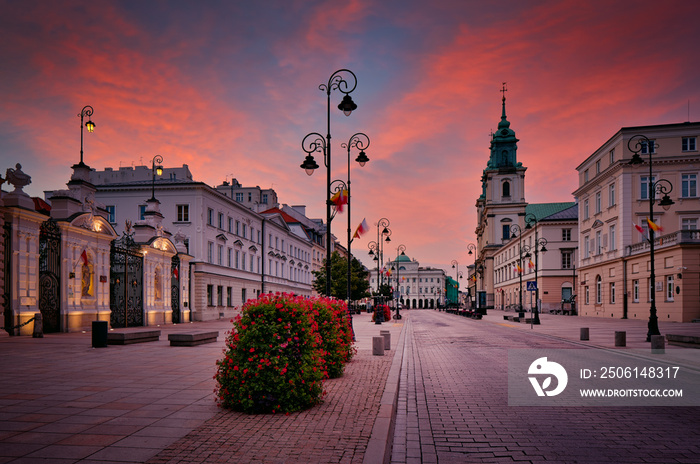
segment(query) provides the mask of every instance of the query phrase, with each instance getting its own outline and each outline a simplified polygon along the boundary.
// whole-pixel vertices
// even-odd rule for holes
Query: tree
[[[331,256],[331,296],[343,300],[347,298],[347,260],[339,255],[339,253],[335,252]],[[352,302],[369,296],[368,290],[369,286],[368,277],[369,273],[359,261],[353,257],[351,264],[351,293],[350,298]],[[313,271],[314,279],[313,288],[320,294],[324,294],[326,287],[326,266],[324,261],[324,266],[318,271]]]

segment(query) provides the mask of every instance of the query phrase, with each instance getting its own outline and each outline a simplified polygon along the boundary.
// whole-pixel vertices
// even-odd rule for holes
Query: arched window
[[[596,304],[602,304],[602,279],[600,275],[596,276]]]
[[[504,181],[502,185],[502,196],[505,197],[510,197],[510,182],[508,181]]]

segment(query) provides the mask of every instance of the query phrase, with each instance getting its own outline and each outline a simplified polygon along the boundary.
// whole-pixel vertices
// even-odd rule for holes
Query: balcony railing
[[[660,236],[656,236],[654,240],[654,248],[657,250],[682,244],[695,244],[700,243],[700,230],[680,230],[672,233]],[[649,252],[650,248],[650,244],[647,239],[643,241],[630,246],[630,255],[634,255]]]

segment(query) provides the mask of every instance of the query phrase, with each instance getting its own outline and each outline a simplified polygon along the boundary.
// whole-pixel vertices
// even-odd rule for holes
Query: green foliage
[[[224,358],[217,362],[218,369],[216,374],[218,403],[224,407],[249,413],[290,412],[305,409],[320,402],[323,392],[322,379],[327,376],[321,338],[311,305],[311,300],[293,296],[276,294],[278,295],[263,295],[257,300],[250,300],[242,309],[242,313],[233,322],[234,328],[228,336]]]
[[[323,379],[341,377],[345,365],[353,357],[352,335],[346,304],[339,300],[324,298],[306,298],[283,294],[263,295],[257,300],[251,300],[243,306],[241,314],[234,319],[232,331],[228,334],[224,356],[217,364],[216,383],[217,402],[223,407],[249,413],[290,412],[302,410],[320,402],[323,395]]]
[[[313,305],[314,315],[322,341],[322,346],[325,353],[326,367],[329,378],[337,378],[342,376],[345,364],[350,361],[355,351],[352,345],[352,331],[347,311],[347,306],[345,302],[339,300],[324,298],[316,298]]]
[[[347,296],[347,259],[343,258],[335,251],[331,256],[331,296],[341,300],[345,300]],[[351,300],[356,301],[369,296],[368,290],[369,286],[368,277],[369,273],[359,261],[353,257],[351,264]],[[318,271],[313,271],[314,277],[314,281],[313,288],[320,294],[325,294],[326,290],[326,268],[324,259],[324,266]]]

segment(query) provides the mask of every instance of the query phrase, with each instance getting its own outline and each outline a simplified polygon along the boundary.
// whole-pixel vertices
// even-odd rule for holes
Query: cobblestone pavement
[[[508,407],[507,350],[514,348],[575,348],[581,345],[533,331],[520,330],[494,320],[477,321],[435,311],[411,311],[405,326],[405,344],[391,463],[568,463],[700,463],[700,407]]]

